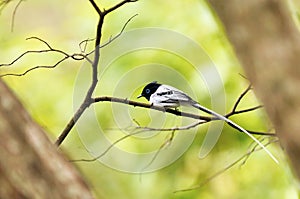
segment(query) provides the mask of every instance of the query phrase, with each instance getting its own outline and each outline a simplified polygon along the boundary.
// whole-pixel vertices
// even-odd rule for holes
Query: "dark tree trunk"
[[[17,199],[21,198],[36,199],[76,199],[89,199],[93,198],[86,184],[82,179],[72,164],[65,160],[61,154],[59,154],[55,146],[48,139],[43,131],[31,118],[27,112],[1,79],[0,80],[0,198],[7,199]]]
[[[221,0],[209,0],[224,25],[225,30],[229,39],[232,44],[238,58],[252,84],[257,95],[264,104],[267,112],[271,120],[280,139],[281,144],[289,157],[292,167],[300,180],[300,40],[299,33],[293,20],[286,1],[274,0],[251,0],[247,1],[233,0],[219,1]]]

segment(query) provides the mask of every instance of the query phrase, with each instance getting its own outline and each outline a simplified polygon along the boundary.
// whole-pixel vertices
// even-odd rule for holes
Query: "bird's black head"
[[[153,81],[155,82],[152,82],[148,84],[144,87],[142,92],[140,96],[138,96],[138,98],[143,97],[145,97],[148,101],[150,100],[150,96],[156,91],[161,84],[157,83],[157,81]]]

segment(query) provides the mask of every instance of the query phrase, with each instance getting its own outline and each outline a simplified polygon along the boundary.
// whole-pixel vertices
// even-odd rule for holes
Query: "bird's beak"
[[[140,98],[144,96],[140,95],[136,98]]]

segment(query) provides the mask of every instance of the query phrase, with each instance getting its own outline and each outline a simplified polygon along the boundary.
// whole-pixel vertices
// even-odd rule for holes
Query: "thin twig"
[[[134,121],[138,126],[134,128],[135,133],[131,133],[122,137],[116,141],[111,145],[102,153],[96,157],[91,159],[87,159],[75,160],[73,161],[84,161],[91,162],[96,160],[104,156],[111,149],[118,143],[133,135],[148,131],[169,131],[173,132],[178,131],[187,130],[208,122],[215,120],[219,120],[220,118],[197,115],[190,113],[182,112],[176,109],[165,109],[164,107],[154,106],[150,104],[138,102],[126,99],[119,98],[106,96],[99,97],[93,98],[93,103],[102,102],[106,102],[104,101],[111,102],[120,103],[137,107],[150,108],[158,111],[171,113],[177,116],[188,117],[200,120],[194,123],[190,124],[186,126],[178,127],[164,128],[160,128],[144,127],[140,126],[138,122],[135,119]],[[225,115],[225,117],[228,117],[239,114],[252,111],[262,107],[258,106],[255,107],[237,111],[237,108],[242,99],[251,88],[250,85],[238,98],[231,112]],[[275,134],[271,133],[262,132],[248,131],[249,133],[253,134],[269,136],[276,136]],[[146,169],[154,161],[160,152],[164,147],[166,142],[162,144],[158,151],[150,162],[148,163]],[[234,126],[231,127],[235,128]]]
[[[58,138],[55,143],[58,146],[62,143],[78,120],[87,108],[94,102],[92,98],[92,96],[97,85],[98,81],[98,67],[100,56],[100,45],[102,37],[102,30],[104,22],[105,16],[110,13],[121,7],[123,5],[130,2],[135,2],[136,0],[135,1],[131,0],[124,0],[112,7],[107,10],[103,9],[103,11],[101,11],[99,7],[97,5],[94,0],[89,0],[93,7],[95,9],[99,16],[99,20],[97,26],[95,44],[94,58],[92,62],[92,77],[91,84],[88,90],[82,103],[74,115],[63,130],[59,137]]]
[[[96,39],[86,39],[84,40],[79,43],[79,47],[82,53],[85,53],[87,46],[88,42],[91,42],[95,40]]]
[[[65,57],[55,63],[54,65],[46,65],[36,66],[29,69],[22,73],[8,73],[1,75],[0,76],[0,77],[11,76],[23,76],[32,71],[37,69],[46,68],[48,69],[57,67],[58,65],[67,59],[69,58],[67,57]]]
[[[24,0],[19,0],[19,1],[15,7],[12,15],[11,30],[11,32],[13,32],[15,19],[16,14],[17,10],[18,9],[20,5]]]
[[[41,42],[47,46],[48,49],[49,47],[49,50],[54,50],[54,48],[52,48],[50,44],[44,40],[38,37],[34,36],[26,38],[26,40],[37,40]],[[66,54],[65,52],[61,51],[59,52],[63,52],[61,53]]]
[[[124,140],[127,138],[131,137],[131,136],[143,133],[147,131],[170,131],[174,132],[177,130],[187,130],[201,124],[201,120],[200,122],[196,122],[186,126],[170,128],[168,129],[163,129],[144,127],[139,127],[141,126],[134,127],[134,130],[135,132],[130,133],[120,138],[114,142],[103,152],[95,157],[91,159],[86,159],[72,160],[72,162],[80,162],[78,161],[92,162],[98,159],[99,159],[108,153],[115,145]]]
[[[118,34],[112,37],[105,43],[100,46],[100,48],[102,48],[108,45],[119,37],[121,36],[124,31],[126,27],[129,23],[134,17],[138,16],[138,14],[136,14],[132,16],[127,20]]]
[[[238,98],[236,102],[233,107],[232,112],[235,112],[238,106],[242,99],[251,89],[251,83],[246,89]]]
[[[249,152],[247,156],[245,156],[245,157],[241,163],[239,167],[241,167],[246,164],[247,161],[256,149],[260,147],[257,143],[253,142],[252,142],[249,147],[251,149],[247,152]],[[258,140],[262,143],[265,139],[265,137],[262,137],[262,138]],[[269,141],[270,143],[270,140]]]
[[[61,50],[53,48],[49,43],[42,39],[38,37],[28,37],[30,38],[26,38],[26,40],[37,40],[44,44],[47,48],[48,49],[40,50],[29,50],[23,53],[9,63],[0,64],[0,67],[9,67],[13,65],[25,56],[30,54],[45,53],[52,53],[50,52],[61,54],[63,57],[54,64],[52,65],[41,65],[32,67],[26,70],[25,72],[21,73],[7,73],[0,75],[0,77],[11,76],[23,76],[32,71],[37,69],[46,68],[54,68],[58,66],[60,64],[67,59],[71,58],[72,59],[78,61],[85,59],[89,61],[88,57],[84,54],[79,53],[69,54]]]
[[[201,188],[205,185],[212,181],[214,179],[228,170],[234,166],[241,161],[248,158],[249,156],[255,152],[262,150],[263,148],[259,146],[260,147],[256,147],[259,145],[255,145],[252,149],[233,162],[227,166],[210,177],[204,180],[204,181],[193,187],[185,189],[182,189],[174,191],[174,193],[184,192],[196,190]],[[267,146],[273,143],[275,143],[279,141],[278,139],[274,139],[276,140],[271,140],[263,146]]]
[[[161,145],[154,155],[148,163],[140,172],[141,173],[143,173],[156,159],[162,150],[171,144],[174,138],[175,132],[175,130],[171,131],[170,137],[161,144]]]
[[[264,106],[260,105],[250,108],[239,110],[237,110],[237,108],[240,103],[245,96],[252,88],[252,87],[250,84],[241,94],[236,101],[231,111],[227,114],[224,116],[228,118],[234,115],[236,115],[253,111],[258,109],[263,108],[263,107]],[[276,134],[272,133],[260,132],[256,131],[252,131],[246,130],[251,134],[261,135],[272,136],[276,136]],[[236,127],[230,124],[229,125],[234,128]],[[240,131],[240,130],[236,128],[236,129]]]
[[[235,114],[239,114],[253,111],[264,107],[261,105],[259,105],[254,107],[241,110],[232,112],[232,114],[228,114],[227,116],[229,117],[231,115]]]
[[[138,102],[126,99],[113,97],[107,96],[101,96],[103,97],[99,97],[93,98],[94,102],[92,103],[103,102],[111,102],[120,103],[136,107],[149,108],[153,109],[158,111],[165,112],[178,116],[186,117],[195,119],[199,120],[203,120],[207,122],[209,122],[215,120],[219,120],[219,118],[213,117],[203,116],[186,112],[182,112],[178,110],[174,109],[166,109],[162,107],[158,106],[154,106],[150,104]],[[250,131],[246,130],[250,133],[253,134],[271,136],[276,136],[276,135],[272,133],[258,132],[254,131]],[[231,116],[239,114],[240,113],[233,113],[235,114],[231,114],[227,117]],[[229,125],[233,128],[239,130],[234,126]],[[244,113],[244,111],[239,111],[242,113]],[[226,115],[225,115],[226,117],[228,116]]]
[[[132,2],[136,2],[139,0],[124,0],[114,6],[106,10],[104,9],[105,10],[101,13],[104,15],[108,14],[108,13],[112,12],[117,9],[123,6],[124,4]]]
[[[158,106],[154,106],[150,104],[138,102],[126,99],[106,96],[101,96],[103,97],[99,97],[93,98],[93,103],[102,102],[111,102],[120,103],[133,106],[135,107],[150,108],[158,111],[165,112],[173,114],[177,116],[187,117],[199,120],[201,120],[194,123],[190,124],[186,126],[179,127],[163,128],[141,127],[137,121],[135,119],[134,121],[138,126],[134,128],[134,130],[138,130],[137,132],[126,135],[122,137],[115,142],[111,145],[102,153],[98,156],[94,158],[90,159],[86,159],[76,160],[77,161],[85,161],[89,162],[94,161],[102,157],[114,146],[118,143],[131,136],[131,135],[135,135],[143,132],[150,131],[181,131],[190,129],[205,123],[207,123],[214,120],[219,120],[218,118],[212,117],[203,116],[185,112],[182,112],[176,109],[166,109],[162,107]],[[268,136],[276,136],[276,135],[272,133],[260,132],[250,131],[246,130],[251,134],[261,135]],[[244,111],[232,111],[230,115],[228,114],[226,115],[232,116],[240,113],[244,113]],[[244,109],[246,113],[252,109]],[[240,99],[239,97],[239,101],[241,101]]]
[[[237,110],[237,108],[240,103],[247,93],[252,89],[251,85],[249,85],[246,89],[246,90],[242,92],[236,101],[230,113],[226,114],[225,117],[227,117],[227,118],[233,115],[238,114],[249,112],[259,109],[263,107],[264,106],[260,105],[254,107],[241,110]]]
[[[181,131],[188,130],[192,128],[194,128],[202,124],[207,123],[207,121],[199,121],[192,123],[188,125],[179,127],[163,128],[157,128],[147,127],[143,127],[139,126],[134,128],[141,130],[144,130],[144,132],[149,131],[162,131],[160,132],[167,131]]]
[[[150,104],[146,103],[143,103],[126,99],[114,97],[106,96],[101,96],[103,97],[99,97],[93,98],[93,103],[102,102],[112,102],[130,105],[135,107],[150,108],[158,111],[170,113],[174,115],[192,118],[200,120],[212,121],[210,120],[216,119],[217,121],[217,118],[214,118],[206,116],[202,116],[190,113],[184,112],[174,109],[165,109],[164,107],[158,106],[154,106]]]
[[[102,13],[100,9],[97,4],[96,4],[94,0],[89,0],[92,5],[99,15],[100,17]]]
[[[73,162],[81,162],[79,161],[88,162],[92,162],[98,159],[99,159],[108,153],[115,145],[129,137],[142,133],[145,133],[143,132],[145,131],[142,130],[132,133],[126,135],[120,138],[115,141],[103,152],[99,155],[91,159],[84,159],[72,160],[69,161]]]
[[[129,22],[135,17],[139,15],[137,14],[134,15],[127,20],[118,34],[114,36],[111,36],[110,39],[103,44],[98,47],[101,48],[102,48],[108,45],[114,41],[121,36]],[[94,50],[93,50],[86,55],[90,55],[96,51]]]

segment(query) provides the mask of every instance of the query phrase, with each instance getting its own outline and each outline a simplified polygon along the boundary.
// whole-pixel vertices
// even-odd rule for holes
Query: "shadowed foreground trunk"
[[[264,104],[267,112],[271,120],[280,139],[281,144],[289,157],[292,168],[300,180],[300,38],[299,33],[292,19],[292,15],[285,1],[275,0],[251,0],[247,1],[233,0],[219,1],[221,0],[208,0],[220,18],[224,25],[225,30],[239,60],[252,84],[257,95]]]
[[[76,199],[88,199],[93,198],[85,182],[81,179],[80,175],[73,166],[62,157],[58,152],[55,147],[48,139],[43,131],[30,117],[26,111],[5,84],[0,80],[0,198],[7,199],[20,199],[24,198],[37,199]]]

